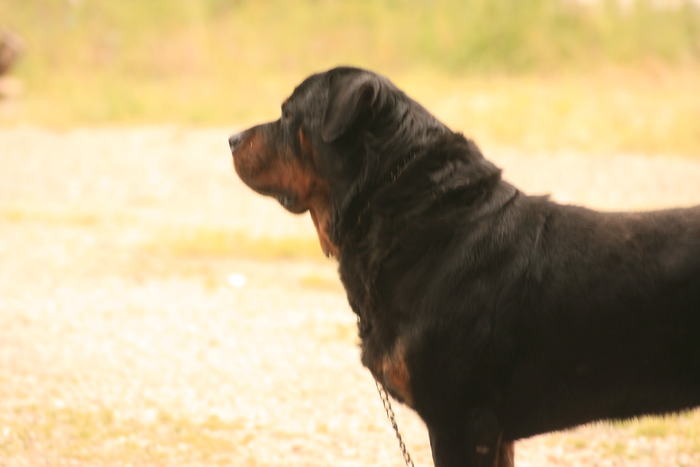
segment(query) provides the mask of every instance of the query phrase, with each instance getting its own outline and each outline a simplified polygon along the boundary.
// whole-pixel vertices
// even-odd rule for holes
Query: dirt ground
[[[288,216],[279,206],[248,191],[233,174],[227,146],[228,129],[185,129],[172,127],[55,131],[23,127],[0,130],[0,466],[80,465],[401,466],[401,455],[369,374],[359,363],[354,320],[338,284],[333,262],[321,259],[268,261],[245,255],[217,254],[188,254],[178,247],[178,232],[186,231],[211,242],[213,232],[279,239],[315,236],[309,218]],[[514,150],[487,147],[487,156],[505,170],[505,177],[530,193],[551,193],[555,199],[608,209],[639,209],[700,203],[700,158],[526,154]],[[700,466],[700,414],[696,412],[675,418],[647,420],[625,424],[598,424],[519,442],[516,448],[518,466]],[[399,426],[418,466],[431,465],[428,438],[418,417],[397,406]]]

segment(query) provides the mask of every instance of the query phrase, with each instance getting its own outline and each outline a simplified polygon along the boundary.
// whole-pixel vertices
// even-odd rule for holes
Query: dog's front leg
[[[437,424],[433,423],[428,426],[434,463],[436,467],[514,467],[514,443],[502,441],[502,432],[495,416],[490,410],[476,409],[471,411],[465,418]]]

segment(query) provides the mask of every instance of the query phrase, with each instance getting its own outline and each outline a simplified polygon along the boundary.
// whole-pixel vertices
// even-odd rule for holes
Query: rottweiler
[[[513,443],[522,438],[604,419],[622,420],[649,414],[679,413],[700,405],[700,207],[657,211],[608,213],[553,202],[547,196],[529,196],[501,178],[501,171],[484,157],[474,142],[451,130],[382,75],[356,68],[341,67],[307,77],[281,106],[281,117],[229,137],[235,169],[243,182],[258,193],[276,198],[285,209],[296,214],[310,212],[323,251],[336,259],[351,309],[357,314],[363,363],[392,396],[415,410],[427,425],[435,466],[513,466]]]

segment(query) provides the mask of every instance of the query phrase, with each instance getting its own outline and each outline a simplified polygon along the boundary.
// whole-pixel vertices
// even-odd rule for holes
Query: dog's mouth
[[[302,205],[296,197],[291,195],[279,195],[275,197],[277,201],[281,204],[283,208],[292,213],[297,214],[301,214],[307,211],[309,209]]]
[[[268,196],[276,199],[283,208],[288,211],[295,214],[302,214],[308,210],[308,206],[302,202],[299,195],[280,187],[270,186],[261,180],[257,179],[261,178],[261,172],[264,166],[260,165],[251,166],[243,163],[244,159],[234,150],[232,152],[234,169],[242,181],[254,191],[264,196]]]

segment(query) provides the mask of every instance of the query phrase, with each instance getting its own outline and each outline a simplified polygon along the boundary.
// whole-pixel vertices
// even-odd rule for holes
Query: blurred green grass
[[[56,126],[104,124],[138,124],[164,121],[192,125],[244,125],[278,115],[278,105],[301,79],[309,74],[341,63],[370,67],[387,75],[453,127],[482,140],[546,150],[574,147],[596,151],[700,153],[700,9],[691,2],[661,8],[643,0],[624,6],[615,1],[532,0],[520,3],[509,0],[354,0],[346,1],[324,0],[150,0],[146,3],[115,0],[6,0],[0,4],[0,24],[23,37],[27,51],[14,73],[24,81],[26,92],[20,107],[9,116],[1,117],[0,123],[26,122]]]

